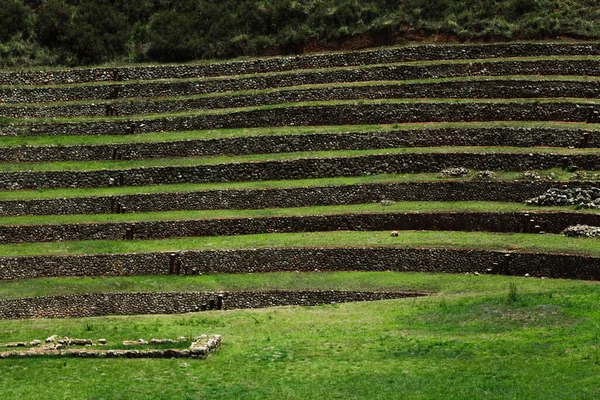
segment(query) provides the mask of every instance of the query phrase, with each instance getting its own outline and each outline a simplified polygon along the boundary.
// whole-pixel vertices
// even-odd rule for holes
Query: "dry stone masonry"
[[[367,292],[331,291],[278,291],[230,292],[211,293],[203,292],[163,292],[141,293],[110,293],[63,295],[0,300],[0,319],[49,318],[63,318],[114,315],[157,314],[171,314],[196,312],[216,309],[220,297],[223,310],[271,307],[288,305],[309,306],[336,303],[393,299],[422,296],[427,293],[415,292]]]
[[[272,248],[229,250],[200,250],[194,251],[143,253],[5,257],[0,258],[0,279],[28,279],[46,277],[77,276],[181,275],[192,275],[222,273],[259,273],[283,271],[382,271],[456,273],[485,273],[522,276],[526,274],[532,276],[571,279],[600,280],[600,258],[581,255],[572,255],[549,253],[515,252],[476,250],[412,248],[391,246],[366,248],[357,247],[339,248],[314,247],[300,248]]]
[[[0,359],[17,358],[48,357],[99,358],[183,358],[204,359],[221,345],[221,335],[202,335],[195,338],[188,349],[113,349],[107,350],[98,348],[97,346],[106,347],[106,340],[100,339],[96,345],[89,339],[76,339],[72,340],[68,338],[56,340],[54,336],[47,339],[47,344],[42,344],[38,339],[29,343],[31,347],[26,350],[16,350],[0,352]],[[153,339],[152,344],[175,343],[180,342],[173,340],[159,340]],[[25,347],[27,343],[21,342],[18,347]],[[73,348],[73,345],[80,346],[87,346],[84,348]],[[9,343],[5,347],[15,347]],[[148,344],[145,340],[143,344]]]
[[[506,43],[483,45],[429,45],[407,46],[387,49],[331,53],[289,57],[278,57],[253,60],[179,66],[175,65],[142,67],[77,69],[71,70],[55,70],[28,72],[0,72],[0,85],[21,85],[66,84],[99,81],[116,81],[160,79],[177,79],[201,76],[213,76],[236,75],[308,69],[415,61],[438,60],[482,59],[491,58],[558,56],[583,56],[600,54],[600,44],[596,42],[584,43]]]

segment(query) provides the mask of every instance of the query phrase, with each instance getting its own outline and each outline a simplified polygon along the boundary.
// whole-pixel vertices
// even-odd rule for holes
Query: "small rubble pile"
[[[535,171],[525,171],[520,175],[519,179],[529,181],[545,181],[556,180],[556,174],[552,172],[553,173],[546,174],[548,173],[542,173]]]
[[[465,168],[461,167],[454,167],[456,168],[451,168],[443,169],[440,173],[440,177],[445,178],[457,178],[466,176],[469,174],[469,170]]]
[[[595,181],[600,180],[600,174],[598,173],[593,173],[585,171],[578,171],[574,173],[569,177],[569,180],[574,181]]]
[[[546,193],[531,199],[525,201],[525,204],[529,205],[546,206],[562,206],[575,205],[579,208],[600,209],[600,188],[596,187],[592,187],[590,188],[567,188],[563,189],[553,188],[549,189]]]
[[[563,232],[564,235],[568,237],[596,237],[600,236],[600,227],[585,225],[577,225],[573,226],[568,226]]]
[[[473,175],[471,179],[474,180],[483,181],[487,181],[492,180],[495,178],[495,174],[493,171],[485,170],[484,171],[480,171]]]

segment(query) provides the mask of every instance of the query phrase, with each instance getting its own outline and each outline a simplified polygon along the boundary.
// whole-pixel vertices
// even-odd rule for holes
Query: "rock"
[[[123,345],[146,345],[149,343],[143,339],[139,339],[135,341],[125,341],[124,340]]]
[[[482,181],[487,181],[492,180],[495,178],[495,174],[493,171],[485,170],[483,171],[479,171],[470,179]]]
[[[463,177],[469,174],[469,170],[465,168],[461,167],[457,167],[453,168],[449,168],[445,169],[440,172],[440,176],[446,178],[454,178]]]
[[[576,225],[574,226],[570,226],[566,228],[563,232],[564,235],[568,237],[596,237],[600,236],[600,227],[591,226],[587,225]]]

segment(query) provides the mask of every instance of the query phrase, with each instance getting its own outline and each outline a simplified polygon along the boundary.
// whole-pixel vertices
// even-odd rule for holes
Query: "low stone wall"
[[[340,52],[299,56],[264,58],[254,60],[181,65],[146,66],[115,68],[89,68],[66,70],[28,71],[0,71],[0,85],[22,85],[61,84],[98,81],[167,79],[203,76],[235,75],[317,68],[325,68],[408,61],[473,59],[483,58],[590,55],[600,55],[600,44],[596,42],[582,42],[580,43],[504,43],[481,45],[477,44],[449,45],[418,45],[350,52]]]
[[[157,314],[174,314],[195,312],[200,311],[202,306],[216,300],[216,294],[205,292],[151,292],[149,293],[100,293],[48,296],[28,298],[0,300],[0,319],[53,318],[68,318],[113,315]],[[362,292],[340,291],[243,291],[238,292],[219,292],[223,299],[223,310],[236,309],[261,308],[290,305],[307,306],[336,303],[393,299],[422,296],[424,293],[412,292]]]
[[[333,150],[360,149],[376,149],[400,147],[459,146],[504,146],[527,147],[543,146],[552,147],[600,147],[600,135],[596,135],[594,130],[582,129],[539,128],[455,128],[398,130],[392,131],[327,133],[292,135],[248,136],[236,138],[194,140],[96,145],[53,146],[20,146],[0,148],[0,161],[16,162],[71,161],[118,159],[122,160],[179,157],[192,157],[222,155],[238,155]]]
[[[419,98],[556,98],[600,98],[600,86],[584,81],[544,80],[499,80],[475,80],[471,81],[414,83],[340,87],[287,90],[255,94],[214,96],[192,99],[175,99],[120,101],[102,101],[94,103],[85,103],[43,106],[0,106],[0,115],[15,118],[44,118],[80,116],[105,116],[110,110],[110,115],[129,116],[200,110],[258,106],[265,105],[315,101],[373,99]],[[177,95],[198,94],[198,88],[191,84],[171,84],[175,87],[188,87]],[[142,95],[148,90],[140,90],[138,94]],[[378,76],[380,80],[390,76]],[[84,93],[94,93],[93,89]]]
[[[226,250],[215,250],[147,253],[50,256],[0,257],[0,279],[28,279],[46,277],[103,276],[156,275],[193,275],[203,273],[261,273],[283,271],[393,271],[403,272],[486,273],[509,275],[572,279],[600,280],[600,258],[580,255],[457,249],[390,247],[363,248],[359,247],[331,248],[314,247],[310,248],[277,248]],[[57,313],[63,308],[57,307]]]
[[[550,212],[448,212],[433,212],[350,213],[346,214],[235,218],[166,221],[111,222],[99,223],[24,225],[0,225],[0,244],[19,243],[88,240],[131,240],[160,239],[183,237],[238,235],[273,233],[343,231],[427,230],[440,231],[484,231],[493,232],[560,233],[568,226],[582,224],[600,226],[600,214],[562,211]]]
[[[552,188],[564,188],[591,187],[599,183],[594,181],[555,182],[549,181],[476,181],[457,180],[449,181],[378,183],[349,185],[262,189],[231,189],[190,192],[160,193],[92,197],[58,198],[31,200],[8,200],[0,201],[0,214],[7,216],[36,215],[96,214],[183,210],[235,209],[289,208],[323,205],[364,204],[385,200],[398,201],[486,201],[521,202],[539,195]]]
[[[594,154],[506,153],[399,153],[348,157],[324,158],[314,158],[258,162],[243,162],[211,165],[160,167],[147,167],[119,170],[69,171],[40,171],[6,172],[0,173],[0,190],[8,190],[77,187],[143,186],[157,184],[278,180],[299,179],[403,173],[436,172],[452,167],[462,167],[478,170],[522,171],[536,169],[544,170],[574,165],[583,170],[596,170],[600,164],[600,154]]]
[[[514,121],[553,121],[576,122],[597,122],[600,111],[600,104],[584,102],[554,102],[520,101],[498,102],[491,101],[479,102],[438,102],[421,101],[417,102],[405,102],[303,106],[278,107],[266,109],[235,111],[223,114],[213,113],[184,117],[166,117],[151,119],[140,119],[133,122],[124,120],[112,121],[108,120],[87,122],[65,123],[23,123],[0,125],[0,136],[39,135],[61,136],[66,135],[123,135],[131,132],[134,123],[133,130],[138,133],[155,132],[170,132],[207,129],[288,126],[350,125],[359,124],[378,124],[426,122]]]
[[[72,348],[62,345],[56,346],[53,344],[30,348],[26,350],[17,350],[0,352],[0,359],[15,358],[50,357],[94,358],[106,358],[110,359],[121,358],[183,358],[204,359],[221,345],[221,335],[204,335],[194,342],[189,349],[152,349],[142,348],[141,350],[133,349],[101,350],[96,347]]]

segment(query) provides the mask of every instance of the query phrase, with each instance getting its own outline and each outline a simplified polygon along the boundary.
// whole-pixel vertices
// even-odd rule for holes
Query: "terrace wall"
[[[377,99],[426,98],[495,98],[499,99],[520,98],[600,98],[600,86],[595,81],[533,80],[499,80],[474,80],[467,82],[433,82],[320,88],[272,91],[265,93],[214,96],[190,99],[147,99],[128,101],[103,101],[91,103],[33,106],[0,106],[0,115],[15,118],[45,118],[81,116],[105,116],[109,107],[111,115],[125,116],[190,111],[205,109],[220,109],[315,101]],[[158,95],[191,95],[198,94],[197,84],[187,83],[182,85],[173,82],[174,92],[159,91]],[[147,96],[148,90],[152,96],[157,95],[154,89],[148,88],[137,93],[141,96]],[[390,75],[373,77],[383,80],[391,80]],[[95,93],[95,87],[89,87],[84,93]],[[127,98],[134,93],[128,93]]]
[[[160,314],[188,313],[200,311],[202,306],[216,300],[218,294],[203,292],[154,292],[150,293],[101,293],[45,296],[41,297],[0,300],[0,319],[53,318],[85,317],[109,315]],[[253,292],[222,292],[224,309],[236,309],[261,308],[286,305],[311,306],[322,304],[393,299],[421,296],[425,294],[412,292],[361,292],[339,291],[257,291]]]
[[[121,160],[163,158],[195,157],[204,156],[258,154],[351,149],[377,149],[401,147],[458,146],[504,146],[527,147],[543,146],[554,147],[581,147],[585,141],[585,147],[600,147],[600,136],[590,129],[536,128],[460,128],[418,129],[387,131],[330,133],[283,135],[249,136],[230,138],[116,144],[96,145],[50,146],[24,146],[0,147],[0,160],[12,162],[34,162],[104,160],[117,159]]]
[[[126,212],[138,212],[184,210],[240,209],[285,208],[324,205],[363,204],[385,200],[400,201],[488,201],[519,202],[538,196],[552,188],[568,188],[597,186],[599,182],[505,181],[473,181],[458,180],[450,181],[382,183],[335,186],[324,186],[270,189],[232,189],[166,193],[69,198],[57,198],[34,200],[8,200],[0,201],[0,213],[7,216],[32,215],[53,215],[117,213],[124,207]]]
[[[438,231],[485,231],[492,232],[559,233],[569,226],[581,224],[595,226],[600,226],[600,214],[576,212],[481,212],[442,211],[438,212],[414,212],[368,213],[266,217],[250,217],[165,221],[152,221],[27,225],[0,225],[0,244],[17,243],[91,240],[131,240],[162,239],[178,237],[216,236],[276,233],[341,231],[427,230]]]
[[[229,112],[225,114],[216,113],[198,115],[141,119],[135,121],[119,120],[112,120],[67,123],[21,123],[0,125],[0,135],[9,136],[28,135],[32,136],[45,135],[55,136],[70,135],[123,135],[129,133],[134,123],[136,133],[157,132],[168,132],[228,128],[249,128],[283,126],[306,126],[437,122],[506,121],[553,121],[576,122],[597,122],[600,111],[600,104],[585,102],[539,102],[535,101],[457,102],[420,102],[404,102],[281,107]]]
[[[0,84],[12,85],[66,84],[70,83],[100,81],[124,80],[172,79],[205,76],[235,75],[317,68],[328,68],[344,66],[355,66],[368,64],[410,61],[475,59],[484,58],[595,55],[600,54],[600,43],[587,42],[583,43],[504,43],[484,45],[422,45],[351,52],[342,52],[289,57],[277,57],[252,60],[202,64],[127,67],[119,68],[91,68],[67,70],[32,71],[0,71]]]
[[[0,257],[0,279],[4,280],[49,277],[90,276],[164,275],[172,274],[191,275],[206,273],[258,273],[284,271],[392,271],[404,272],[485,273],[507,275],[573,279],[600,280],[600,258],[581,255],[550,254],[546,253],[494,251],[466,249],[435,249],[419,248],[376,247],[372,248],[275,248],[232,250],[217,250],[145,253],[50,256]]]
[[[40,171],[6,172],[0,173],[0,190],[7,190],[78,187],[143,186],[147,185],[183,183],[282,180],[368,175],[373,174],[434,172],[453,167],[462,167],[479,170],[522,171],[536,169],[562,168],[573,165],[585,170],[596,170],[600,164],[600,155],[595,154],[509,153],[435,153],[406,153],[327,158],[318,158],[255,162],[244,162],[191,166],[149,167],[119,170],[72,171],[68,170],[56,171]]]

